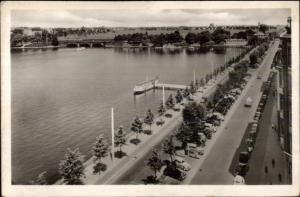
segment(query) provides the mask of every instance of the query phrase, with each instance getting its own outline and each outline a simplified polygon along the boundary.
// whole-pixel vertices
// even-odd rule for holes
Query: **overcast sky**
[[[290,16],[290,9],[264,9],[228,10],[216,10],[184,9],[174,9],[152,10],[143,10],[78,10],[74,11],[66,10],[39,10],[23,10],[13,11],[11,16],[12,26],[15,27],[25,26],[32,27],[91,27],[102,26],[115,27],[113,26],[131,27],[144,26],[142,27],[155,26],[206,26],[213,22],[216,25],[257,25],[258,22],[264,23],[270,25],[285,25],[288,16]]]

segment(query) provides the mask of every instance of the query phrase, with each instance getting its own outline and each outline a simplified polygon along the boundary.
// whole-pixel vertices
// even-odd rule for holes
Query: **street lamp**
[[[289,25],[290,28],[291,26],[291,17],[289,17],[288,16],[287,21]]]

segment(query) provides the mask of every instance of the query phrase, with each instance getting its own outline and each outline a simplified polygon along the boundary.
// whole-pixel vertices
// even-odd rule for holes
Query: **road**
[[[185,184],[232,184],[234,176],[229,172],[230,165],[233,158],[234,154],[242,139],[247,126],[250,121],[252,121],[261,95],[262,94],[260,90],[262,83],[267,79],[274,56],[278,48],[279,43],[277,40],[271,47],[268,52],[268,53],[264,59],[260,68],[255,70],[250,70],[252,77],[247,85],[244,90],[239,103],[237,103],[235,112],[225,126],[223,131],[220,131],[220,135],[212,148],[208,154],[206,154],[206,158],[196,171],[194,175],[190,173],[190,177],[194,177],[190,181],[186,181]],[[251,97],[253,101],[253,104],[251,108],[245,108],[244,105],[245,102],[248,97]],[[263,79],[259,80],[255,77],[258,75],[261,75]]]

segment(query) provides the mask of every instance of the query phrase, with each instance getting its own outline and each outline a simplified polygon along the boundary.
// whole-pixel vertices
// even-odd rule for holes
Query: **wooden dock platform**
[[[183,90],[187,88],[188,87],[189,89],[189,86],[185,85],[171,84],[166,84],[158,83],[155,85],[155,89],[162,89],[164,85],[164,89],[167,90]]]

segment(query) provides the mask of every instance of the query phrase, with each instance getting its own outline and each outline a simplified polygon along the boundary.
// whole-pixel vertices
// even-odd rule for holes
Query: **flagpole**
[[[114,161],[115,156],[114,155],[115,152],[114,147],[114,110],[115,109],[111,108],[111,125],[112,139],[112,160]]]
[[[193,79],[194,87],[196,83],[195,80],[195,69],[193,75]]]
[[[163,106],[165,106],[165,97],[164,84],[163,85]]]

